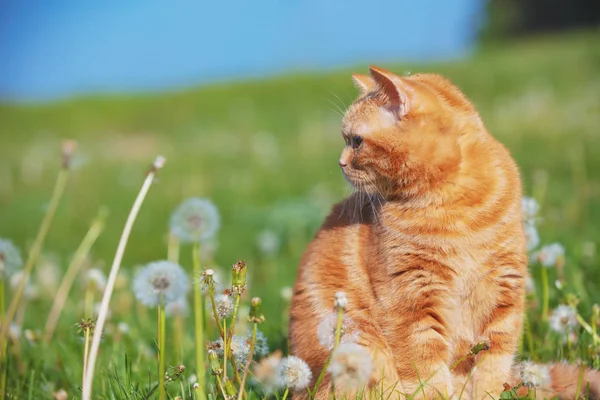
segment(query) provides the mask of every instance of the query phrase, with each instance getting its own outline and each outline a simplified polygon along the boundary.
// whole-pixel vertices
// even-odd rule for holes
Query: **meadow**
[[[141,305],[131,288],[136,267],[169,257],[169,223],[172,212],[189,197],[209,198],[217,208],[221,223],[217,234],[200,249],[201,268],[216,270],[217,290],[222,290],[234,263],[245,259],[248,270],[248,291],[243,295],[240,321],[245,320],[251,296],[260,296],[265,320],[260,327],[268,339],[269,348],[287,353],[286,328],[288,300],[285,288],[293,285],[299,257],[331,206],[350,192],[336,163],[344,142],[339,134],[340,114],[356,95],[349,73],[367,71],[367,66],[308,75],[289,75],[246,82],[225,83],[174,93],[116,96],[88,96],[45,104],[0,104],[0,238],[12,240],[26,259],[47,208],[61,163],[61,141],[68,139],[77,142],[68,181],[25,295],[26,307],[18,313],[8,350],[7,398],[47,399],[64,389],[68,398],[80,398],[83,350],[80,321],[91,314],[102,294],[87,283],[85,269],[97,268],[107,275],[129,210],[154,158],[162,154],[167,160],[153,184],[134,224],[114,293],[96,370],[94,399],[146,398],[157,382],[156,310]],[[525,193],[540,205],[535,222],[542,246],[555,242],[564,246],[565,255],[547,269],[533,259],[530,269],[535,287],[530,293],[529,325],[520,356],[541,361],[568,359],[600,368],[600,345],[579,319],[568,336],[552,330],[542,313],[546,297],[550,311],[563,303],[573,307],[595,333],[593,305],[600,302],[600,33],[596,30],[486,46],[463,60],[385,66],[394,71],[437,72],[449,77],[474,101],[489,130],[510,149],[522,170]],[[167,317],[167,365],[186,365],[183,375],[167,386],[169,397],[193,398],[194,350],[194,318],[191,312],[184,318]],[[50,342],[43,340],[44,325],[67,266],[100,209],[104,214],[104,228],[84,260]],[[190,276],[193,268],[193,245],[181,243],[179,263]],[[217,339],[217,329],[207,316],[207,340]],[[6,306],[15,293],[7,279]]]

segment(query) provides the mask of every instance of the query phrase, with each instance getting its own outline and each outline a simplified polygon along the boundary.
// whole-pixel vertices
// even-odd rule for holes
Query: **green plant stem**
[[[0,350],[0,400],[4,400],[6,393],[6,386],[8,370],[7,365],[7,342],[2,343]],[[5,316],[5,281],[0,279],[0,321],[4,326]],[[0,259],[0,264],[2,261]]]
[[[289,389],[287,386],[286,389],[282,398],[282,400],[286,400],[289,393]]]
[[[224,350],[223,357],[223,376],[227,378],[227,348],[228,350],[227,343],[228,336],[227,338],[226,321],[224,317],[223,322],[224,331],[223,342],[223,346]],[[233,364],[233,368],[235,371],[235,364]]]
[[[531,329],[531,325],[528,317],[526,314],[524,322],[525,326],[525,335],[527,339],[528,346],[531,353],[530,358],[535,361],[537,358],[535,351],[533,336]]]
[[[332,355],[340,341],[341,337],[341,330],[343,318],[343,311],[340,307],[337,312],[337,323],[336,328],[334,345],[318,377],[312,392],[312,396],[315,395],[322,381],[327,370],[328,366],[331,361]]]
[[[255,346],[257,331],[257,323],[253,323],[253,329],[249,353],[240,385],[240,389],[237,400],[241,400],[245,393],[245,384],[249,369],[250,364],[251,364]]]
[[[215,378],[217,382],[219,388],[222,394],[224,399],[227,399],[227,396],[225,390],[221,381],[221,377],[217,376]]]
[[[164,303],[161,298],[161,301],[158,307],[158,333],[159,355],[159,366],[158,370],[159,376],[159,400],[166,400],[165,373],[165,320]]]
[[[30,252],[25,266],[23,270],[22,278],[14,294],[6,315],[3,319],[2,329],[0,333],[0,348],[5,347],[5,342],[9,328],[16,314],[22,299],[28,278],[34,267],[41,252],[44,242],[52,223],[54,216],[67,183],[69,172],[68,168],[62,168],[59,173],[57,179],[49,205],[33,245]]]
[[[542,265],[541,269],[542,291],[542,321],[548,321],[549,298],[549,294],[548,269]]]
[[[211,303],[212,308],[213,316],[217,324],[221,338],[224,334],[223,326],[216,307],[216,303],[214,293],[214,287],[211,283],[211,286],[208,291],[209,296]]]
[[[91,328],[87,327],[84,330],[84,349],[83,362],[83,366],[82,370],[83,372],[82,376],[85,377],[85,373],[87,369],[88,360],[89,354],[89,349],[91,334],[90,329]]]
[[[106,217],[108,216],[108,212],[106,208],[101,208],[98,214],[92,222],[90,227],[84,238],[77,249],[57,290],[52,307],[45,325],[44,338],[47,343],[51,341],[63,309],[76,277],[84,263],[89,252],[96,240],[104,229]]]
[[[203,323],[204,319],[203,314],[201,289],[199,284],[196,283],[193,285],[194,289],[194,302],[195,324],[196,369],[198,384],[201,389],[200,394],[201,392],[200,398],[205,399],[204,392],[206,387],[205,383],[204,354],[204,328]],[[200,278],[200,244],[196,241],[193,246],[193,281],[194,281]]]
[[[228,335],[229,337],[233,337],[235,324],[236,322],[238,309],[241,296],[239,293],[236,293],[235,301],[232,319],[231,324]],[[232,349],[228,349],[229,352]],[[230,353],[225,353],[228,354]]]

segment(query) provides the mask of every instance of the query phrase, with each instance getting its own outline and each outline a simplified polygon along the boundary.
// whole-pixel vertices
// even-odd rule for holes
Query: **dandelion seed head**
[[[257,237],[257,245],[259,249],[262,254],[267,256],[271,256],[277,253],[280,247],[280,239],[278,235],[274,232],[270,230],[263,230]]]
[[[27,278],[23,295],[26,299],[34,299],[38,297],[38,290],[36,286],[32,284],[29,277]],[[24,270],[19,270],[12,273],[10,277],[10,285],[13,290],[17,290],[19,286],[24,278]]]
[[[295,356],[289,356],[282,360],[277,367],[276,375],[277,375],[280,387],[287,387],[293,390],[301,390],[306,388],[310,382],[312,377],[312,374],[310,369],[306,362]]]
[[[0,279],[3,280],[9,277],[19,269],[23,264],[19,249],[9,240],[3,239],[0,238]]]
[[[345,292],[339,291],[335,293],[334,308],[336,309],[340,309],[345,310],[348,304],[348,301]]]
[[[214,204],[207,199],[195,198],[190,198],[181,204],[174,212],[171,216],[170,223],[171,232],[182,242],[203,242],[213,237],[220,227],[220,219],[218,211]]]
[[[269,348],[267,338],[262,331],[257,330],[254,351],[254,355],[260,358],[265,357],[269,352]],[[249,334],[247,340],[251,341],[252,336],[253,335]]]
[[[550,267],[554,267],[558,265],[564,261],[565,255],[565,249],[561,244],[557,243],[553,243],[543,247],[537,252],[533,256],[534,259],[540,262],[542,266],[549,268]]]
[[[253,372],[253,381],[258,384],[259,384],[264,393],[268,395],[276,392],[279,388],[279,381],[277,373],[277,369],[282,358],[282,352],[279,350],[264,358],[254,365],[252,372]]]
[[[340,345],[333,351],[330,365],[327,370],[331,374],[336,387],[345,392],[349,392],[359,390],[368,384],[373,368],[373,363],[370,355],[367,349],[363,346],[353,343],[345,343]]]
[[[291,300],[293,296],[293,289],[290,287],[286,287],[288,286],[281,288],[281,295],[282,299],[288,302],[291,301]]]
[[[92,269],[87,270],[85,275],[85,279],[86,285],[90,286],[95,290],[99,292],[104,292],[106,286],[107,280],[105,275],[103,271],[99,269],[95,268],[90,268]]]
[[[520,375],[524,385],[530,388],[539,387],[545,387],[551,385],[551,376],[548,368],[546,365],[536,364],[530,361],[526,361],[521,364]]]
[[[226,318],[231,315],[234,309],[234,304],[231,296],[224,294],[215,296],[215,303],[218,315],[220,319]]]
[[[320,344],[330,351],[333,347],[335,342],[335,337],[337,325],[337,312],[332,312],[325,315],[325,316],[320,322],[317,327],[317,334]],[[357,342],[360,333],[355,322],[351,318],[346,315],[343,315],[340,339],[340,343],[353,343]]]
[[[175,316],[186,317],[189,313],[189,305],[186,296],[182,296],[175,300],[165,305],[165,314],[170,317]]]
[[[524,226],[524,230],[526,241],[526,246],[528,253],[538,247],[540,243],[540,239],[538,231],[534,224],[526,223]]]
[[[534,295],[535,293],[535,282],[529,274],[526,275],[525,284],[525,289],[527,294]]]
[[[555,309],[554,309],[549,319],[550,328],[554,331],[560,334],[565,335],[574,330],[578,325],[576,314],[574,310],[570,306],[566,305],[560,305]]]
[[[233,335],[233,337],[229,338],[227,344],[230,348],[236,362],[238,366],[243,366],[246,364],[247,360],[250,350],[250,344],[246,336],[242,337],[237,335]],[[211,343],[210,348],[216,352],[219,357],[223,357],[224,353],[224,344],[222,338],[220,338],[215,341]]]
[[[128,324],[124,322],[119,322],[117,326],[117,329],[119,333],[123,334],[127,334],[130,332],[130,328]]]
[[[534,222],[540,207],[538,203],[533,197],[523,196],[522,201],[522,207],[523,221],[526,223],[532,223]]]
[[[156,306],[163,300],[164,304],[168,304],[185,295],[189,288],[189,284],[187,276],[183,270],[179,265],[169,261],[157,261],[149,264],[143,268],[137,273],[133,283],[133,289],[138,300],[143,304],[147,306]]]

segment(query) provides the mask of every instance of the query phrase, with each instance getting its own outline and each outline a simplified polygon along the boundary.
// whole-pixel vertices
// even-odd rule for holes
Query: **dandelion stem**
[[[535,351],[533,336],[531,329],[531,324],[529,319],[527,315],[526,315],[524,320],[525,328],[525,335],[527,339],[528,346],[531,354],[530,356],[534,362],[537,358]]]
[[[286,400],[289,393],[289,387],[286,387],[286,389],[282,398],[282,400]]]
[[[227,378],[227,348],[228,350],[227,343],[227,337],[226,322],[226,318],[224,318],[223,321],[224,332],[223,341],[224,352],[223,355],[223,376]],[[233,364],[233,368],[235,371],[235,364]]]
[[[229,328],[229,332],[228,336],[233,338],[234,329],[237,317],[237,314],[239,306],[241,295],[240,293],[236,293],[235,297],[235,301],[232,319],[231,323],[231,327]],[[229,351],[232,349],[228,349]]]
[[[68,296],[76,277],[84,263],[85,259],[96,240],[104,228],[106,218],[108,215],[108,210],[105,208],[101,208],[98,214],[92,222],[90,227],[84,238],[77,249],[70,263],[58,289],[50,312],[45,327],[45,341],[49,343],[52,338]]]
[[[164,400],[166,399],[165,374],[165,319],[164,302],[162,298],[158,307],[158,334],[159,356],[159,399]]]
[[[173,330],[175,354],[178,359],[181,359],[183,352],[183,339],[182,337],[184,329],[183,325],[183,319],[181,315],[177,314],[174,318]],[[179,263],[180,247],[180,243],[177,237],[171,233],[169,233],[168,242],[168,250],[167,259],[172,262],[177,264]]]
[[[6,315],[3,320],[2,329],[0,333],[0,348],[5,346],[5,340],[10,326],[17,312],[29,277],[41,252],[45,239],[48,233],[56,211],[65,188],[69,174],[69,170],[68,165],[64,165],[61,169],[58,175],[50,202],[33,245],[31,249],[25,266],[23,270],[23,276],[14,294]]]
[[[258,324],[255,322],[253,325],[253,329],[249,353],[240,385],[240,391],[238,395],[238,400],[242,400],[242,398],[245,392],[245,384],[249,369],[250,364],[251,364],[255,346],[256,341],[257,329]]]
[[[0,350],[0,399],[4,400],[6,393],[6,386],[8,370],[7,365],[7,343],[2,343]],[[5,324],[5,284],[4,280],[0,280],[0,323]],[[2,259],[0,259],[0,263],[3,263]]]
[[[84,350],[83,363],[83,367],[82,369],[83,373],[82,377],[84,380],[88,362],[89,356],[89,349],[91,334],[90,328],[87,325],[84,329]]]
[[[334,345],[318,377],[313,390],[313,396],[315,395],[322,381],[327,370],[328,366],[331,361],[332,355],[339,343],[341,338],[341,332],[343,317],[343,309],[338,307],[337,314],[337,323],[336,328]]]
[[[222,381],[221,383],[221,379],[219,376],[215,376],[217,383],[222,394],[224,399],[227,399],[228,397],[223,386]]]
[[[164,165],[165,159],[160,156],[154,161],[150,169],[129,214],[120,239],[103,296],[95,328],[91,347],[89,364],[86,372],[82,389],[82,400],[90,400],[96,359],[97,359],[100,343],[104,326],[108,313],[109,304],[120,267],[122,259],[132,227],[143,202],[158,170]]]
[[[196,372],[199,385],[201,389],[200,399],[204,399],[205,382],[204,353],[204,339],[203,335],[204,331],[203,321],[204,323],[201,289],[198,284],[194,284],[194,301],[195,323],[195,336],[196,358]],[[193,279],[199,279],[200,275],[200,244],[196,241],[193,246]]]
[[[548,273],[548,269],[542,266],[541,270],[542,288],[542,321],[548,321],[549,297],[549,290]]]
[[[209,296],[211,303],[213,314],[215,320],[219,329],[220,336],[223,337],[224,333],[223,326],[217,310],[215,298],[214,293],[214,285],[211,284],[208,290]]]
[[[579,324],[591,335],[594,343],[600,342],[600,338],[593,328],[585,320],[580,314],[576,312],[576,318]]]

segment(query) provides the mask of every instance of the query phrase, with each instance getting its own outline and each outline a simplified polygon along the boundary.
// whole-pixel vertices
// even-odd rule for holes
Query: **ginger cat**
[[[524,319],[524,284],[527,271],[527,258],[521,211],[521,183],[518,169],[508,150],[488,133],[474,107],[458,88],[439,75],[427,74],[399,76],[377,67],[370,67],[371,76],[353,75],[354,80],[361,96],[348,110],[342,122],[342,132],[346,145],[338,161],[344,176],[357,191],[335,207],[303,256],[294,290],[290,327],[292,352],[306,361],[317,377],[330,351],[320,344],[316,333],[319,322],[331,311],[335,292],[343,289],[348,298],[347,314],[360,329],[357,343],[368,348],[375,365],[370,384],[394,386],[396,391],[421,398],[457,398],[462,391],[462,399],[483,399],[490,393],[497,399],[505,382],[514,382],[513,362]],[[490,349],[460,362],[474,344],[483,339],[489,341]],[[316,397],[326,400],[331,387],[327,376]],[[586,378],[600,392],[600,377],[588,370]],[[419,380],[427,382],[420,390]]]

